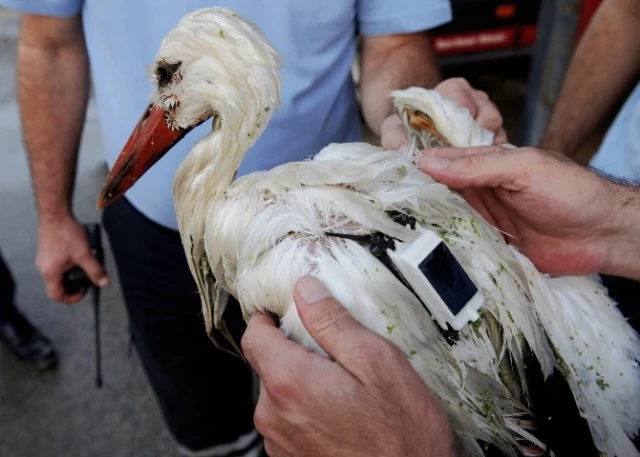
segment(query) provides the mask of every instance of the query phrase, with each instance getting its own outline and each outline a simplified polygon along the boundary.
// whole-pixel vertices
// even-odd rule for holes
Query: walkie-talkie
[[[90,290],[92,298],[94,313],[95,330],[96,370],[96,384],[99,389],[103,384],[101,366],[100,322],[100,288],[93,284],[83,269],[77,265],[66,272],[63,276],[63,286],[67,294],[85,293]],[[85,224],[84,226],[92,254],[101,265],[104,265],[104,253],[101,236],[101,228],[99,224]]]

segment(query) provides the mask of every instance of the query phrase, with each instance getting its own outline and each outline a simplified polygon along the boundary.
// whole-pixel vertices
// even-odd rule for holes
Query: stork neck
[[[179,168],[174,181],[174,194],[182,190],[187,190],[193,193],[203,188],[207,188],[217,193],[225,190],[232,182],[235,174],[248,149],[248,145],[240,143],[225,127],[212,132],[196,144]]]
[[[214,120],[214,130],[208,135],[197,143],[179,167],[174,179],[173,186],[174,203],[179,226],[184,227],[188,224],[193,230],[194,216],[204,212],[204,207],[200,208],[199,205],[204,205],[218,199],[223,198],[226,190],[231,184],[240,165],[251,145],[248,141],[249,137],[242,130],[234,132],[228,124]]]
[[[245,106],[225,106],[224,112],[213,119],[212,132],[197,143],[179,167],[174,179],[173,186],[174,203],[179,227],[189,226],[192,231],[204,222],[197,215],[205,212],[206,208],[198,206],[209,204],[224,197],[226,189],[231,185],[238,169],[249,149],[262,134],[270,119],[274,103],[270,106],[258,103]]]

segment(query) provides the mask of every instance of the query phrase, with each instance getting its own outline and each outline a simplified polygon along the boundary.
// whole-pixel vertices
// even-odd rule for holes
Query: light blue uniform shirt
[[[590,161],[590,166],[615,176],[636,181],[640,178],[640,82],[626,101],[610,127],[598,151]]]
[[[307,0],[236,0],[224,1],[190,0],[0,0],[0,5],[26,12],[54,16],[70,16],[82,11],[86,41],[91,63],[94,86],[108,164],[112,165],[146,106],[151,88],[144,65],[152,64],[163,36],[188,12],[207,6],[226,6],[253,21],[282,55],[285,63],[281,111],[274,115],[268,127],[242,163],[238,176],[254,171],[268,169],[285,162],[301,160],[313,155],[329,143],[358,141],[360,137],[360,121],[350,69],[356,50],[356,34],[379,35],[416,32],[437,26],[452,19],[449,0],[328,0],[315,2]],[[165,226],[176,229],[172,192],[172,182],[175,171],[193,145],[211,129],[208,122],[189,134],[136,183],[126,196],[136,208],[149,218]]]

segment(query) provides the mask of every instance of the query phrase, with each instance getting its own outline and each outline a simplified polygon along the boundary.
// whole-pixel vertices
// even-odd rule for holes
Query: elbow
[[[62,52],[79,52],[86,53],[82,20],[80,14],[69,17],[53,17],[25,14],[21,22],[19,40],[19,46],[24,48],[37,49],[52,54],[56,54]]]

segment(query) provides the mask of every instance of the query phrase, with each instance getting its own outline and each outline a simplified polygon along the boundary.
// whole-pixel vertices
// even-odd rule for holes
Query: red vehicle
[[[470,55],[492,51],[512,51],[525,53],[534,45],[538,27],[537,23],[541,0],[524,0],[505,2],[486,0],[453,0],[453,21],[433,30],[434,46],[438,56]],[[576,39],[580,36],[602,0],[583,0],[581,9]]]

